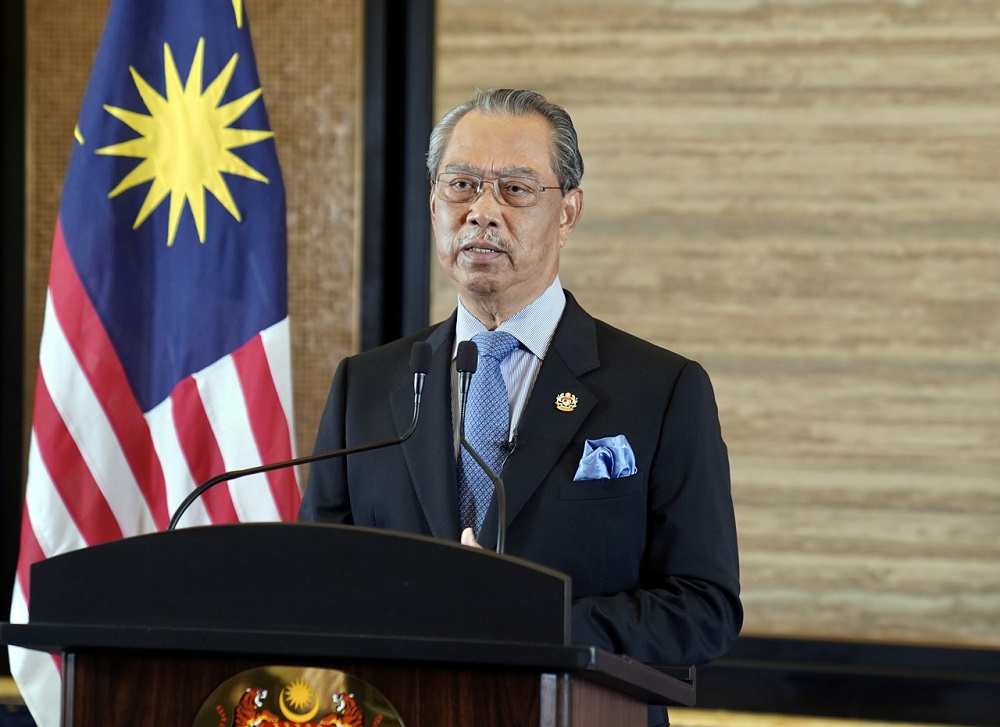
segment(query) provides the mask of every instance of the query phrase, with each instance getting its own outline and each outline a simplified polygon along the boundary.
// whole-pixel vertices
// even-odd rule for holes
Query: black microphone
[[[460,392],[460,432],[464,434],[464,422],[466,406],[470,388],[472,375],[476,373],[478,366],[478,347],[473,341],[461,341],[458,346],[456,357],[456,369],[458,373]]]
[[[459,405],[459,437],[461,446],[470,454],[479,467],[483,470],[493,483],[496,496],[498,512],[496,550],[498,554],[504,554],[506,529],[506,499],[503,481],[489,466],[468,442],[465,436],[465,422],[467,402],[472,376],[478,368],[478,348],[473,341],[461,341],[456,356],[456,369],[458,373],[460,398]],[[513,451],[512,445],[507,454]],[[506,447],[506,442],[500,445]]]
[[[399,437],[301,457],[284,461],[237,470],[222,473],[202,483],[188,494],[174,513],[167,527],[167,531],[174,530],[182,516],[194,501],[200,498],[203,493],[220,483],[274,470],[372,450],[388,446],[400,444],[408,439],[414,432],[418,422],[425,378],[431,366],[432,348],[428,342],[415,342],[411,350],[410,367],[413,374],[414,403],[412,420],[406,431]]]

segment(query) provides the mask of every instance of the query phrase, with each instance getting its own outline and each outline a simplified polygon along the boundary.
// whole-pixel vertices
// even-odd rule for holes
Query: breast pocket
[[[558,490],[561,518],[568,526],[565,572],[572,574],[574,597],[606,594],[637,587],[646,529],[646,493],[647,474],[641,472],[625,478],[560,482]]]
[[[630,476],[614,479],[605,479],[566,481],[559,483],[559,500],[602,500],[632,496],[643,491],[645,487],[646,476],[643,471]]]

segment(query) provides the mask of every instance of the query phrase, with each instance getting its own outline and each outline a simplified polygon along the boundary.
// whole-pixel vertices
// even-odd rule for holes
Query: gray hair
[[[524,116],[534,113],[540,114],[550,123],[553,133],[552,167],[558,177],[560,188],[564,194],[569,190],[579,186],[584,170],[583,160],[579,149],[577,135],[570,116],[562,107],[552,103],[539,93],[528,90],[521,90],[492,88],[484,91],[477,89],[468,101],[454,108],[443,116],[431,133],[427,158],[428,175],[431,182],[436,178],[444,151],[458,122],[470,111],[476,110],[486,115],[495,116],[507,115]]]

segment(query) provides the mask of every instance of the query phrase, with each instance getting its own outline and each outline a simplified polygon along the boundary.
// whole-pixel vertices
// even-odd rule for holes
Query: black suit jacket
[[[574,594],[572,640],[576,644],[593,645],[650,663],[701,664],[726,652],[743,623],[739,595],[737,544],[726,447],[722,439],[714,395],[706,372],[697,364],[594,319],[567,292],[567,304],[518,425],[517,445],[501,471],[507,492],[507,552],[570,574]],[[457,541],[460,536],[451,395],[451,366],[455,327],[454,317],[420,333],[344,360],[337,370],[316,441],[316,452],[399,436],[411,422],[413,397],[409,355],[413,341],[425,340],[432,344],[433,362],[425,384],[420,424],[404,445],[312,464],[300,519],[387,528]],[[586,440],[625,434],[636,456],[637,474],[622,479],[573,481]],[[579,405],[571,412],[558,411],[554,401],[561,392],[576,395]],[[495,502],[479,540],[488,545],[495,542]]]

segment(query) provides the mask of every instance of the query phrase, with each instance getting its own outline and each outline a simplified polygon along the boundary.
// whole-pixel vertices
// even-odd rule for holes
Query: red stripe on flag
[[[288,425],[266,356],[261,336],[257,334],[231,355],[235,366],[249,414],[251,428],[263,463],[277,462],[291,458],[291,439]],[[281,519],[287,521],[295,520],[300,502],[300,495],[293,468],[282,468],[267,473],[270,488]]]
[[[114,515],[52,399],[40,369],[36,385],[34,420],[33,424],[40,456],[54,485],[87,545],[94,545],[123,537],[122,532]]]
[[[192,476],[199,484],[225,471],[223,456],[214,434],[194,377],[187,377],[179,383],[171,394],[174,423],[180,445]],[[220,484],[204,493],[201,498],[213,523],[233,523],[240,521],[227,488]]]
[[[27,505],[26,503],[22,511],[20,546],[17,569],[18,582],[21,588],[24,601],[26,606],[30,605],[30,573],[32,564],[44,560],[46,556],[39,543],[32,525]],[[61,654],[51,654],[57,673],[61,673]]]
[[[20,546],[17,569],[17,578],[22,592],[22,596],[26,606],[30,605],[31,564],[44,560],[46,556],[37,539],[26,503],[22,511]],[[51,654],[57,673],[61,673],[61,654]]]
[[[17,567],[17,574],[25,602],[29,603],[30,585],[30,566],[34,563],[45,559],[45,555],[38,541],[31,523],[27,505],[25,504],[22,515],[22,519],[19,556]]]
[[[67,340],[103,408],[158,528],[162,531],[169,522],[170,514],[168,510],[164,477],[146,420],[135,398],[114,347],[80,280],[65,243],[61,220],[57,220],[53,244],[49,288],[56,315],[60,321]]]

